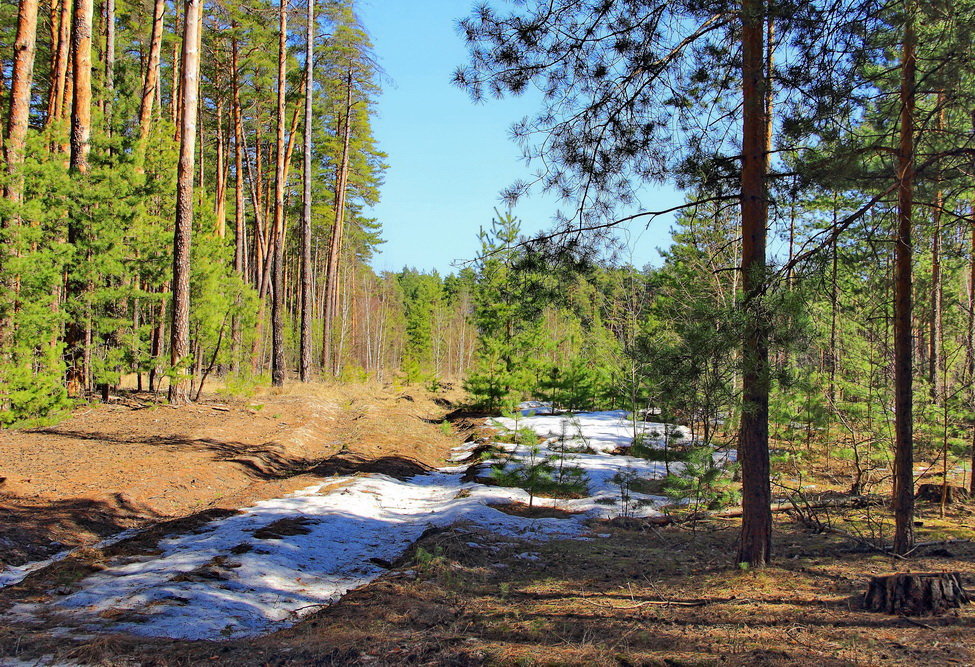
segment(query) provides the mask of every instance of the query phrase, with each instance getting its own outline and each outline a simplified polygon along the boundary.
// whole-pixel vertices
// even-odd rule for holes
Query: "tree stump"
[[[942,490],[944,489],[946,495],[945,500],[946,504],[950,504],[969,499],[969,492],[963,487],[951,485],[944,487],[940,484],[932,483],[919,484],[915,498],[918,500],[922,500],[940,504],[942,497]]]
[[[910,616],[933,615],[941,614],[952,608],[957,608],[970,601],[967,593],[962,586],[959,573],[949,573],[898,573],[872,578],[864,600],[865,607],[871,611]]]

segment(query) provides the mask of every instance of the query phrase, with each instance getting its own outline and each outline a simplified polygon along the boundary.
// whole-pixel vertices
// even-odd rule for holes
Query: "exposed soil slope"
[[[281,496],[331,474],[348,472],[380,459],[386,468],[439,465],[456,439],[435,426],[449,407],[448,401],[418,390],[398,391],[372,384],[338,388],[325,386],[298,387],[245,400],[212,399],[178,409],[150,401],[148,396],[134,396],[82,408],[57,427],[0,432],[0,563],[15,565],[43,558],[67,548],[92,543],[121,530],[218,509],[235,510],[259,500]]]

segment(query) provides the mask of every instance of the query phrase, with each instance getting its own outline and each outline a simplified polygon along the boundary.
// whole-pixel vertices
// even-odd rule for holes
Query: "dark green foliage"
[[[535,496],[562,498],[580,497],[586,494],[587,486],[584,472],[579,468],[567,463],[567,457],[564,453],[554,457],[545,456],[537,444],[526,446],[525,454],[517,459],[495,465],[492,469],[492,476],[500,486],[517,487],[526,490],[529,494],[529,507],[533,506]]]
[[[402,368],[408,382],[414,383],[432,380],[436,373],[433,349],[434,341],[434,325],[435,313],[445,299],[443,283],[437,273],[425,274],[406,267],[397,277],[403,296],[405,323],[405,341]]]
[[[680,452],[680,466],[678,470],[666,476],[663,482],[663,491],[669,498],[695,512],[702,509],[713,510],[735,503],[739,497],[737,489],[732,482],[730,469],[715,462],[713,449],[709,447],[692,447]]]
[[[479,345],[473,367],[464,385],[476,403],[490,410],[496,410],[505,404],[526,398],[535,388],[538,350],[543,337],[539,317],[544,304],[537,288],[545,280],[541,274],[518,272],[515,267],[521,251],[517,247],[519,236],[519,222],[507,213],[493,220],[491,229],[480,233],[482,248],[476,271],[472,320],[477,328]]]

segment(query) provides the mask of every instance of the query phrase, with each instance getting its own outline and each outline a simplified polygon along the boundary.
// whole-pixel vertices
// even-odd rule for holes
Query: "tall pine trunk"
[[[894,291],[894,383],[895,417],[894,501],[895,527],[893,549],[896,554],[904,554],[911,549],[914,541],[913,526],[914,499],[913,458],[913,412],[912,281],[912,216],[914,177],[915,40],[912,0],[904,0],[905,20],[901,70],[900,121],[897,175],[898,181],[898,227],[895,242]]]
[[[31,95],[36,48],[36,39],[38,8],[38,0],[20,0],[17,27],[15,38],[10,90],[9,109],[6,131],[3,144],[7,169],[12,177],[6,184],[5,193],[6,199],[16,202],[20,201],[22,184],[18,171],[24,159],[25,142],[27,137]]]
[[[966,332],[967,380],[969,387],[969,409],[975,412],[975,205],[971,205],[970,210],[970,216],[973,220],[970,232],[968,294],[968,331]],[[975,419],[971,426],[971,471],[969,491],[971,495],[975,496]]]
[[[67,111],[65,107],[65,100],[70,60],[71,23],[73,12],[72,0],[61,0],[56,6],[52,4],[51,13],[52,23],[57,22],[57,38],[56,43],[52,45],[52,77],[48,97],[46,126],[58,121],[63,120]]]
[[[300,311],[299,379],[303,382],[309,381],[312,355],[311,326],[313,305],[311,248],[312,238],[312,189],[311,185],[312,173],[312,111],[314,72],[315,0],[307,0],[307,12],[305,68],[304,123],[303,190],[303,211],[301,229]]]
[[[91,57],[93,14],[93,0],[75,0],[71,34],[72,79],[72,98],[70,140],[70,171],[76,178],[88,173],[90,145],[92,85],[91,80]],[[80,248],[84,245],[86,224],[79,218],[82,212],[76,209],[68,222],[68,241],[74,249],[74,262],[66,283],[65,295],[67,302],[73,302],[75,306],[66,325],[65,336],[66,383],[69,395],[79,396],[88,384],[88,314],[82,305],[86,282],[76,274],[84,263],[79,254]],[[77,187],[85,187],[79,183]]]
[[[154,102],[160,82],[158,78],[159,74],[164,20],[166,5],[165,0],[156,0],[154,4],[153,18],[146,69],[144,73],[139,114],[139,139],[144,142],[149,135]]]
[[[940,405],[944,397],[943,352],[943,290],[942,267],[942,209],[944,205],[944,196],[941,183],[941,173],[937,174],[938,188],[935,194],[933,217],[932,269],[931,286],[931,310],[929,340],[929,376],[931,400]],[[945,114],[945,101],[944,92],[937,95],[938,112],[937,129],[939,133],[944,130]]]
[[[234,268],[244,281],[247,276],[247,257],[244,179],[244,155],[242,116],[240,105],[238,54],[236,36],[231,37],[231,96],[231,103],[234,144],[234,159],[235,181],[234,199],[235,203],[234,223],[235,237]],[[242,338],[239,319],[235,317],[232,322],[231,340],[232,344],[233,367],[235,371],[239,370]]]
[[[274,223],[271,241],[273,249],[273,259],[271,284],[272,311],[272,386],[282,386],[285,378],[284,331],[284,251],[285,235],[284,204],[286,148],[285,143],[285,104],[287,44],[287,9],[286,0],[280,0],[279,15],[278,87],[277,94],[275,191],[274,196]]]
[[[116,13],[115,0],[105,0],[104,10],[105,30],[104,75],[104,116],[108,134],[112,136],[112,128],[115,84],[115,71]]]
[[[199,69],[200,62],[199,45],[203,0],[186,0],[182,45],[180,131],[181,138],[177,176],[176,213],[173,248],[173,297],[170,359],[173,370],[169,392],[169,401],[176,405],[188,403],[189,398],[185,368],[189,351],[189,297],[191,238],[194,209],[194,184],[196,129],[198,107]]]
[[[223,118],[223,97],[218,93],[216,104],[216,130],[217,152],[215,170],[216,185],[215,190],[215,234],[222,239],[226,237],[226,147]]]
[[[333,375],[337,375],[339,361],[334,351],[332,338],[338,307],[338,291],[346,196],[349,165],[349,155],[352,127],[352,109],[353,105],[352,94],[353,73],[350,65],[347,77],[345,116],[342,130],[343,144],[340,162],[336,177],[335,196],[335,216],[326,263],[322,362],[323,370],[328,368]]]
[[[743,517],[737,562],[756,567],[764,566],[771,557],[771,527],[768,433],[769,379],[768,323],[762,302],[766,286],[766,230],[768,209],[766,196],[767,140],[765,52],[764,41],[766,11],[764,0],[742,0],[742,62],[743,118],[741,193],[742,231],[742,271],[745,305],[748,312],[743,341],[743,399],[739,453],[742,470],[742,493]]]
[[[38,0],[20,0],[11,79],[9,112],[3,146],[8,176],[3,195],[15,206],[21,202],[23,180],[19,172],[24,160],[30,110],[30,103],[36,47]],[[4,350],[6,341],[13,328],[14,295],[17,291],[16,280],[6,272],[6,258],[11,251],[11,244],[8,239],[0,248],[0,274],[5,295],[0,300],[0,351]],[[14,218],[0,217],[0,230],[6,230],[16,224],[16,212]]]

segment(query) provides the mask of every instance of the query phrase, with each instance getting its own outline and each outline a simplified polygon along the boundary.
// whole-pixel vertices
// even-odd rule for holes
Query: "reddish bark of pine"
[[[202,0],[186,0],[183,37],[181,90],[180,131],[181,140],[177,176],[176,220],[174,234],[173,275],[173,318],[171,330],[171,364],[175,370],[169,389],[169,401],[174,404],[185,404],[189,399],[184,367],[185,358],[189,352],[189,295],[191,236],[193,220],[193,206],[196,130],[199,82],[199,32],[201,28]]]
[[[272,386],[282,386],[285,378],[284,329],[284,251],[285,233],[284,204],[286,149],[285,142],[285,116],[287,11],[285,0],[280,0],[279,21],[278,88],[277,97],[276,140],[276,159],[274,205],[274,224],[272,242],[274,248],[272,274]]]
[[[19,169],[23,162],[30,110],[30,101],[36,46],[38,0],[20,0],[17,28],[14,44],[14,56],[11,83],[8,121],[3,145],[9,177],[4,192],[6,198],[14,204],[21,202],[22,184]],[[18,281],[10,275],[1,284],[6,295],[0,303],[0,349],[2,349],[13,327],[12,321],[15,297],[18,290]],[[11,249],[5,245],[0,250],[0,268],[1,270]],[[16,219],[0,218],[0,230],[16,225]]]
[[[767,167],[766,144],[767,140],[765,54],[764,44],[765,16],[765,0],[743,0],[742,7],[743,144],[741,188],[742,230],[742,269],[746,306],[749,312],[743,342],[743,401],[739,454],[742,470],[742,495],[743,515],[737,562],[756,567],[764,566],[771,558],[771,527],[768,434],[769,375],[768,327],[761,301],[765,291],[767,202],[765,179]]]
[[[150,132],[153,106],[160,83],[158,78],[159,74],[164,18],[166,5],[165,0],[157,0],[154,4],[153,21],[146,70],[144,74],[139,114],[140,139],[144,141]]]
[[[309,381],[310,377],[312,350],[311,331],[312,309],[312,267],[311,254],[312,232],[312,190],[311,186],[312,168],[311,154],[313,125],[312,111],[314,71],[314,0],[308,0],[307,8],[305,78],[304,115],[303,195],[303,210],[301,228],[300,324],[299,365],[299,379],[303,382]]]
[[[323,369],[330,369],[333,374],[337,375],[339,370],[339,359],[333,348],[332,334],[338,313],[338,287],[344,224],[345,203],[348,177],[349,155],[352,127],[352,89],[353,77],[351,65],[347,77],[347,83],[345,116],[343,130],[343,148],[339,167],[336,177],[335,200],[335,217],[326,264],[322,362]]]
[[[902,54],[900,132],[897,175],[898,181],[898,227],[895,246],[894,287],[894,369],[895,429],[894,492],[895,531],[893,549],[896,554],[903,554],[910,550],[914,542],[913,525],[914,503],[913,452],[913,421],[912,260],[912,216],[914,173],[914,151],[915,37],[912,18],[912,4],[908,2]]]

